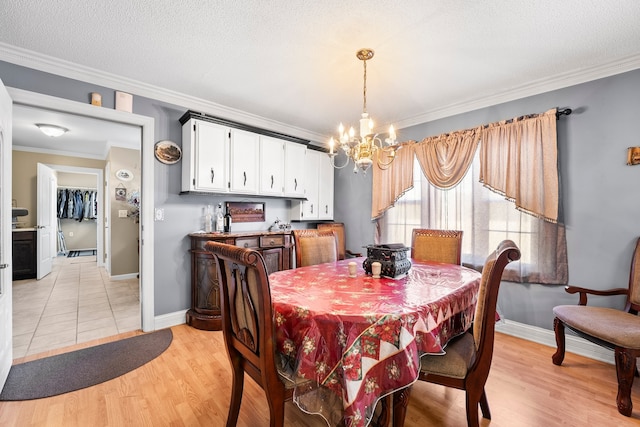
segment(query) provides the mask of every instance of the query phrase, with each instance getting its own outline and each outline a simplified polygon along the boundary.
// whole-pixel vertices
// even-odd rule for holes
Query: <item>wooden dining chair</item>
[[[474,318],[473,326],[470,330],[449,342],[445,349],[446,355],[427,355],[422,357],[419,380],[439,384],[458,389],[465,390],[466,398],[467,426],[472,427],[479,427],[478,410],[479,404],[484,418],[491,419],[485,388],[485,384],[489,374],[493,353],[495,330],[497,298],[503,272],[507,264],[520,258],[520,250],[512,240],[504,240],[499,244],[497,249],[487,257],[483,269]]]
[[[453,230],[421,229],[413,229],[412,235],[411,252],[411,258],[416,260],[438,262],[461,265],[461,251],[463,231]]]
[[[329,230],[335,231],[338,239],[338,259],[343,260],[348,257],[350,258],[357,257],[361,257],[362,253],[353,252],[347,249],[346,250],[346,245],[345,228],[344,223],[338,222],[333,222],[329,223],[320,223],[317,225],[317,229],[322,231]]]
[[[569,328],[579,336],[599,345],[614,351],[618,388],[616,402],[619,413],[626,416],[631,416],[632,412],[631,389],[637,371],[636,358],[640,356],[640,318],[637,314],[640,310],[640,239],[638,237],[632,259],[628,287],[603,290],[597,290],[571,286],[565,287],[566,292],[572,294],[579,293],[579,305],[561,305],[553,308],[554,317],[554,327],[557,345],[557,349],[552,358],[554,365],[561,365],[565,355],[565,326]],[[587,306],[587,298],[588,294],[599,296],[626,295],[625,307],[621,310],[613,308]]]
[[[213,253],[220,283],[222,318],[222,331],[232,370],[232,394],[226,427],[236,427],[242,398],[245,372],[264,390],[270,411],[270,427],[284,426],[284,403],[292,398],[294,382],[283,380],[277,368],[275,328],[273,322],[272,303],[267,272],[264,260],[261,254],[254,250],[211,241],[205,243],[205,249]]]
[[[323,231],[316,229],[304,229],[300,230],[293,230],[295,251],[296,253],[296,267],[300,267],[330,262],[334,262],[338,260],[338,239],[334,231],[327,230]]]

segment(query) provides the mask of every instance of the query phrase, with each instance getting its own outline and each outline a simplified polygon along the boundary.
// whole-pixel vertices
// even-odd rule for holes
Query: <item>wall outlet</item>
[[[119,210],[118,213],[118,217],[121,218],[126,218],[128,213],[128,211],[126,210]]]
[[[74,231],[73,233],[72,231],[68,233],[69,237],[73,237],[74,235]]]
[[[155,208],[155,221],[164,221],[164,209],[162,208]]]

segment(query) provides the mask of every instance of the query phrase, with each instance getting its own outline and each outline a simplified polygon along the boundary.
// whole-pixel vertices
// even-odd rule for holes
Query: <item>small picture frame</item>
[[[115,93],[115,110],[123,111],[131,113],[133,104],[133,96],[128,93],[117,91]]]
[[[265,203],[251,203],[229,202],[229,212],[234,223],[255,222],[265,222]]]
[[[127,189],[124,187],[116,187],[115,190],[115,200],[118,201],[126,201],[127,193]]]

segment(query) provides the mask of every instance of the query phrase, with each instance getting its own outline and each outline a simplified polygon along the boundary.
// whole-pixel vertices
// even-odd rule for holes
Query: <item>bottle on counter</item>
[[[209,234],[212,230],[212,212],[211,205],[207,205],[204,217],[204,231]]]
[[[223,221],[224,227],[224,232],[230,232],[231,230],[231,225],[232,219],[229,208],[229,203],[226,203],[226,211],[224,215]]]
[[[222,203],[218,203],[217,209],[216,212],[216,231],[219,232],[223,232],[224,230],[224,216],[223,212]]]

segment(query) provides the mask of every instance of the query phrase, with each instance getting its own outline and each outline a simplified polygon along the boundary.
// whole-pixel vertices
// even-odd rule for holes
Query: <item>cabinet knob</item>
[[[248,248],[249,246],[249,244],[248,243],[244,243],[244,248]]]
[[[211,183],[213,183],[214,182],[215,174],[214,170],[215,169],[211,168]]]
[[[247,175],[246,172],[247,171],[243,172],[244,178],[244,184],[242,185],[246,186],[247,179]]]
[[[273,188],[274,182],[274,177],[275,176],[271,175],[271,188]]]
[[[271,242],[268,244],[273,245],[275,244],[275,242],[273,239],[269,241]]]

